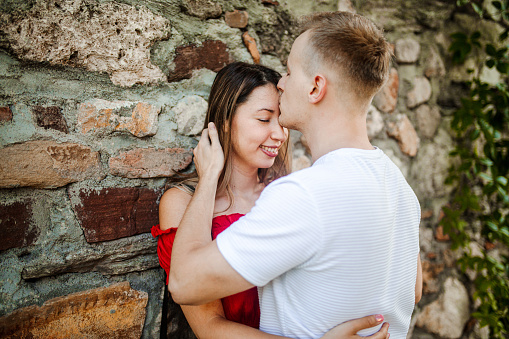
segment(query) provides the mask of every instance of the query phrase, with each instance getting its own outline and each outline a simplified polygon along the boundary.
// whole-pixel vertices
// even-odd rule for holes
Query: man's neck
[[[365,119],[342,119],[338,117],[335,119],[323,119],[310,126],[302,131],[306,139],[310,149],[312,157],[312,163],[322,156],[337,149],[346,148],[353,148],[369,150],[375,149],[371,144],[368,137],[366,123]]]

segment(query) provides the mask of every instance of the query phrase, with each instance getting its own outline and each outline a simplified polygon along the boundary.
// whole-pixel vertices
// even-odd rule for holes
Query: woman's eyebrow
[[[263,111],[267,111],[271,113],[272,113],[276,112],[272,109],[266,108],[260,108],[262,109],[258,109],[257,112]]]

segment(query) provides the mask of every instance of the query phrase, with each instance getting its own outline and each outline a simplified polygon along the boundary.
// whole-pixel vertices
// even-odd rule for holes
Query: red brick
[[[251,55],[255,64],[259,64],[260,62],[260,54],[257,48],[255,39],[250,36],[248,32],[244,32],[242,36],[243,40],[244,43]]]
[[[397,122],[389,122],[387,125],[387,134],[397,140],[399,145],[402,152],[412,157],[416,155],[420,144],[420,140],[412,124],[406,115],[402,114],[397,116]]]
[[[159,106],[152,105],[145,102],[111,101],[100,99],[94,99],[80,105],[78,111],[78,118],[77,129],[84,134],[97,134],[101,135],[108,134],[115,132],[128,132],[138,137],[153,136],[157,131],[157,125],[158,115],[161,109]]]
[[[71,294],[66,296],[56,298],[46,301],[41,307],[34,305],[16,310],[10,314],[0,318],[0,338],[32,338],[36,339],[55,338],[141,338],[146,312],[146,307],[148,300],[148,293],[131,289],[128,282],[123,282],[104,287]]]
[[[427,254],[426,252],[426,258],[431,259],[432,259],[432,260],[437,258],[437,257],[436,253],[432,252],[428,252]]]
[[[34,243],[38,235],[37,229],[31,225],[32,217],[32,200],[23,200],[7,204],[0,204],[0,251],[12,248],[16,248],[28,246]]]
[[[433,211],[431,210],[423,210],[421,213],[421,219],[428,219],[432,217],[433,215]]]
[[[202,43],[202,46],[190,45],[177,47],[176,52],[176,56],[173,62],[175,66],[174,71],[170,72],[168,76],[168,81],[179,81],[179,80],[191,78],[193,70],[206,68],[216,72],[232,61],[228,52],[228,48],[222,41],[212,40],[207,40]]]
[[[87,189],[82,189],[78,192],[70,192],[73,208],[84,231],[85,237],[88,243],[107,241],[149,232],[151,227],[158,223],[158,209],[157,200],[163,194],[162,190],[158,190],[143,188],[136,188],[104,188],[99,190]]]
[[[438,226],[435,233],[435,239],[438,241],[448,241],[450,240],[450,236],[448,234],[444,234],[442,226]]]
[[[399,76],[397,71],[395,68],[391,68],[389,78],[387,82],[384,86],[374,98],[372,103],[380,110],[387,113],[391,113],[395,110],[397,102],[398,97],[399,85]]]
[[[11,109],[8,107],[0,107],[0,123],[4,122],[11,121],[13,116]]]
[[[70,183],[88,179],[102,179],[99,157],[99,152],[94,152],[88,147],[83,145],[71,143],[59,143],[52,141],[44,141],[31,141],[19,144],[10,145],[0,150],[0,187],[6,188],[13,187],[23,187],[52,188],[64,186]]]
[[[244,28],[247,26],[249,17],[247,12],[245,11],[234,10],[233,12],[226,12],[225,15],[225,21],[227,25],[233,28]]]
[[[438,282],[437,278],[444,269],[445,265],[442,263],[433,263],[427,260],[423,260],[422,263],[423,290],[424,294],[434,293],[438,292],[439,288]]]
[[[68,128],[65,119],[61,113],[61,108],[54,106],[46,107],[38,106],[33,107],[33,113],[35,117],[38,126],[47,129],[52,129],[60,131],[64,133],[68,133]]]
[[[493,243],[486,241],[484,246],[486,250],[491,250],[495,248],[497,246],[495,245],[497,244]]]
[[[109,165],[111,174],[129,178],[144,178],[167,177],[174,175],[178,171],[185,169],[191,163],[193,155],[191,150],[187,150],[180,148],[168,148],[164,149],[144,148],[140,148],[125,152],[122,152],[119,156],[110,158]]]

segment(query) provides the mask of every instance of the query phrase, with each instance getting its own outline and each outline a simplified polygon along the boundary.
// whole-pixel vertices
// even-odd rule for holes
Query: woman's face
[[[233,165],[251,168],[268,168],[272,166],[279,149],[288,136],[288,130],[279,125],[278,118],[280,113],[279,108],[279,96],[275,86],[271,84],[268,84],[254,89],[249,96],[246,102],[240,105],[237,109],[232,120],[232,128],[231,133],[233,149]]]

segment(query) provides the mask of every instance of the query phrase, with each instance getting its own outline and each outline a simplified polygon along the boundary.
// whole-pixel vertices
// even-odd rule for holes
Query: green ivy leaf
[[[475,3],[471,3],[472,7],[477,14],[482,17],[483,13],[483,11],[481,7]]]
[[[489,56],[494,56],[492,57],[496,56],[497,52],[496,48],[491,44],[487,44],[485,48],[486,52]]]
[[[493,231],[496,232],[498,232],[498,226],[494,223],[490,221],[489,220],[486,224],[488,227],[489,228]]]
[[[509,70],[509,64],[504,62],[502,62],[497,64],[496,68],[499,72],[503,74],[507,74]]]
[[[506,184],[507,186],[508,180],[508,179],[502,176],[498,176],[496,180],[499,183],[505,186]]]
[[[493,181],[493,178],[488,175],[485,173],[480,173],[479,176],[489,182]]]

